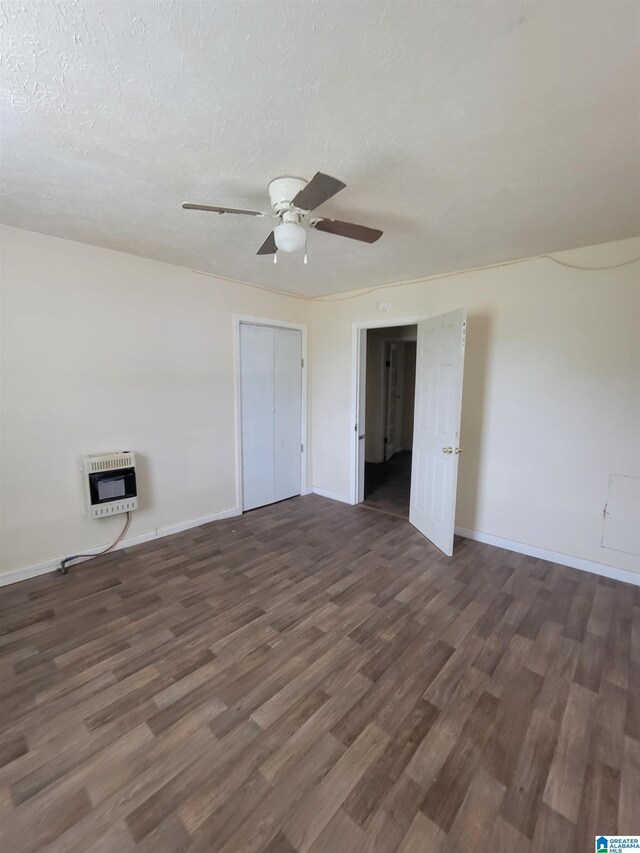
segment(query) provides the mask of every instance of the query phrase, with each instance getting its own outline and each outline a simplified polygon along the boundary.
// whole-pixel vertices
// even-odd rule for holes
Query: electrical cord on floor
[[[118,536],[107,548],[93,554],[79,554],[66,557],[61,562],[57,571],[63,575],[67,574],[69,570],[67,564],[72,561],[80,559],[90,559],[107,553],[113,549],[122,539],[126,533],[130,524],[131,518],[131,513],[127,511],[126,516],[126,520],[122,530]]]

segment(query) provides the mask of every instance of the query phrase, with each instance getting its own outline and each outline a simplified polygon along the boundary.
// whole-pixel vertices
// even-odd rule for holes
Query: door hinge
[[[301,361],[301,367],[304,368],[304,358],[302,358]]]
[[[388,444],[388,437],[384,437],[384,444]]]
[[[391,362],[392,361],[388,360],[386,362],[386,367],[390,367],[391,366]]]
[[[304,444],[301,443],[300,448],[301,446],[301,453],[305,452],[304,451]]]

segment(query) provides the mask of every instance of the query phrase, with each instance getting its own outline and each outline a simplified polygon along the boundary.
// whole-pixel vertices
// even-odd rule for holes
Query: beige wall
[[[385,289],[352,298],[312,303],[200,275],[181,268],[16,229],[2,228],[2,242],[2,571],[25,567],[110,542],[123,517],[91,522],[86,515],[79,464],[83,454],[121,448],[135,449],[140,463],[141,509],[133,515],[131,538],[236,507],[233,342],[233,313],[314,324],[310,340],[310,398],[313,416],[308,438],[313,454],[314,487],[348,498],[351,424],[352,322],[380,318],[375,306],[381,298],[391,302],[391,318],[438,313],[463,305],[469,311],[457,525],[619,568],[638,570],[638,557],[601,547],[602,517],[610,474],[640,476],[640,389],[639,266],[601,272],[581,272],[538,260]],[[559,254],[572,263],[597,266],[619,262],[640,254],[640,239]]]
[[[79,466],[83,454],[129,448],[138,454],[141,508],[134,513],[129,537],[224,511],[237,505],[234,408],[233,313],[247,314],[299,323],[309,322],[309,302],[196,274],[182,268],[11,228],[2,228],[2,548],[0,565],[5,572],[108,543],[120,528],[124,516],[92,521],[86,515]]]
[[[600,547],[604,511],[610,474],[640,475],[640,345],[639,268],[637,264],[610,271],[588,272],[565,268],[543,258],[492,269],[465,273],[384,289],[347,299],[316,301],[312,304],[313,448],[314,487],[349,499],[352,427],[351,375],[353,322],[379,318],[376,303],[386,299],[392,307],[384,319],[437,314],[463,306],[469,311],[462,421],[462,443],[457,514],[457,525],[487,534],[624,569],[640,571],[638,557]],[[557,254],[561,260],[594,267],[618,263],[640,254],[639,239]]]

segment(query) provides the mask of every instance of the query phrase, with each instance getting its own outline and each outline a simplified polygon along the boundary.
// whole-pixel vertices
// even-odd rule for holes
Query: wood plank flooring
[[[45,576],[0,590],[2,658],[0,720],[0,848],[4,853],[46,851],[106,853],[198,851],[285,853],[436,853],[440,851],[592,851],[594,834],[640,833],[640,589],[467,540],[459,542],[453,559],[445,558],[402,519],[309,495],[74,566],[67,577]]]

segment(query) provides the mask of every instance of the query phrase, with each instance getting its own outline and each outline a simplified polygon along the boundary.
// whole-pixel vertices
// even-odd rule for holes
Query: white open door
[[[419,322],[417,337],[415,409],[410,505],[410,522],[426,537],[450,557],[453,553],[458,465],[463,373],[466,327],[466,309],[457,310]]]

